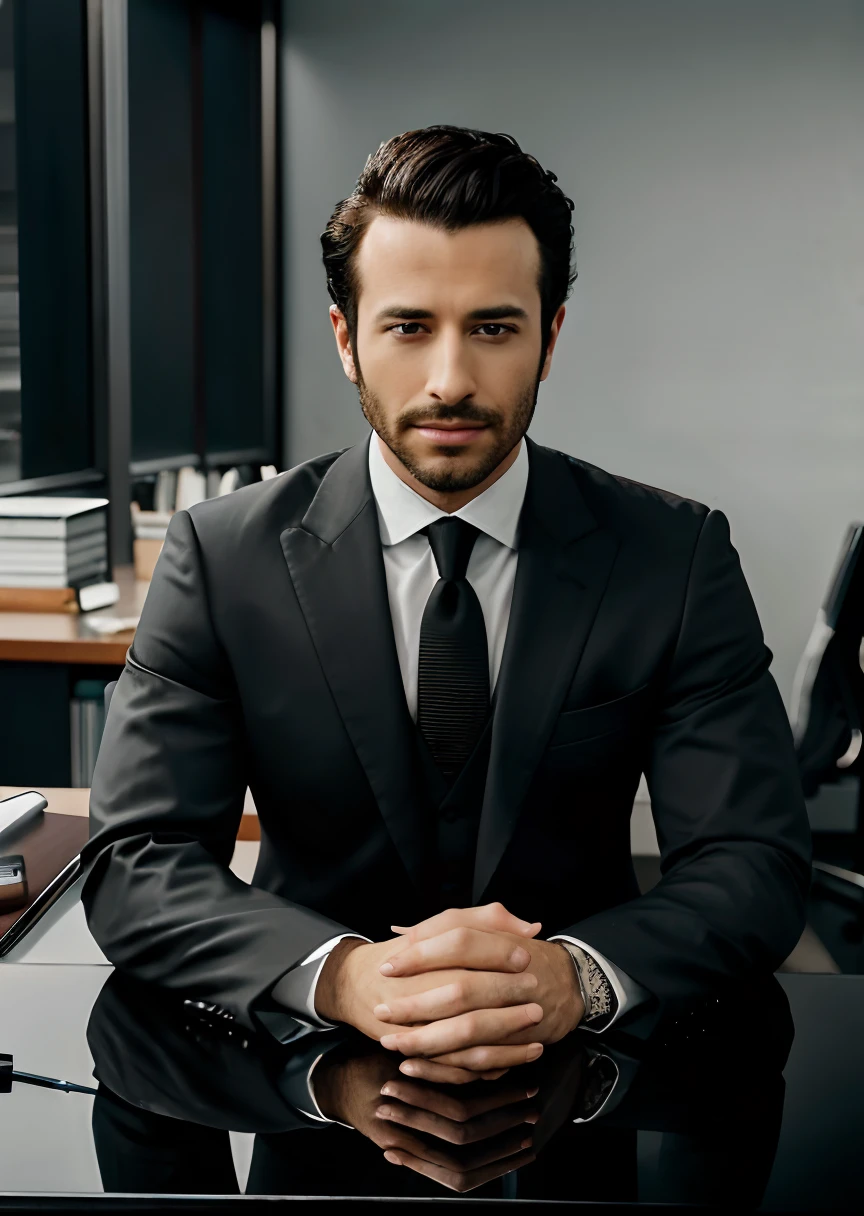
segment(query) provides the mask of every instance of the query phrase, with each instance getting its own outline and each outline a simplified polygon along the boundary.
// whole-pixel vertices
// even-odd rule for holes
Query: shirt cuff
[[[328,940],[311,953],[282,977],[272,989],[272,998],[289,1011],[294,1018],[309,1028],[322,1030],[335,1028],[336,1024],[320,1017],[315,1010],[315,996],[318,980],[329,955],[338,943],[348,938],[367,942],[371,940],[356,933],[343,933]]]
[[[318,1103],[314,1088],[313,1075],[317,1066],[330,1049],[325,1047],[311,1063],[306,1076],[306,1088],[308,1099],[308,1106],[313,1109],[308,1109],[304,1106],[298,1106],[302,1113],[314,1121],[331,1124],[335,1123],[353,1130],[350,1125],[343,1123],[339,1120],[332,1119],[324,1115]],[[335,1042],[334,1047],[339,1045]]]
[[[580,1024],[584,1029],[596,1033],[601,1033],[611,1027],[625,1012],[650,999],[650,993],[624,972],[616,967],[596,950],[581,940],[563,934],[553,936],[549,940],[580,948],[593,959],[604,975],[609,984],[617,1004],[610,1017],[603,1020],[602,1025],[592,1026],[587,1020]],[[578,960],[574,956],[574,963],[579,969]],[[584,985],[580,972],[580,987]]]
[[[586,1046],[586,1079],[572,1121],[576,1123],[589,1122],[601,1116],[607,1117],[619,1106],[627,1094],[640,1067],[640,1060],[619,1050],[602,1049]]]

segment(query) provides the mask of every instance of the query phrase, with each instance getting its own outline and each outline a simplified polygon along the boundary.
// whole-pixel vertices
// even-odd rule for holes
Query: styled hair
[[[356,333],[357,303],[356,254],[368,223],[378,214],[425,223],[453,232],[472,225],[522,217],[538,240],[540,259],[541,330],[545,346],[555,313],[568,296],[576,277],[571,216],[575,204],[557,187],[555,173],[544,170],[535,157],[523,152],[513,136],[446,125],[435,125],[394,136],[370,155],[351,195],[337,205],[321,238],[329,295],[345,315],[352,338]]]

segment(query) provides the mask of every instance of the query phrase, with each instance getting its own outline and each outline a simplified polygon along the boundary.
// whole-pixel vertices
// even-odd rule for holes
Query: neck
[[[513,464],[518,456],[522,440],[520,439],[513,448],[484,480],[469,489],[447,492],[436,491],[427,486],[416,478],[381,439],[380,436],[376,436],[382,456],[389,467],[402,481],[423,498],[439,509],[449,513],[455,512],[481,494],[498,480]]]

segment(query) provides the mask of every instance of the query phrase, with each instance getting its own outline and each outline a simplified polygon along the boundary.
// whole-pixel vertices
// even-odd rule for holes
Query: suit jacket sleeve
[[[285,899],[242,882],[229,871],[247,783],[242,715],[230,664],[218,638],[209,611],[204,566],[191,516],[182,510],[172,518],[133,643],[113,697],[93,780],[90,806],[91,836],[82,856],[85,863],[93,863],[82,897],[90,930],[111,963],[136,977],[221,1007],[243,1024],[257,1027],[254,1012],[282,975],[324,942],[348,928]]]
[[[707,514],[694,552],[678,638],[669,662],[648,746],[645,771],[661,853],[662,879],[654,889],[629,903],[602,911],[561,932],[587,942],[662,1000],[686,999],[719,981],[775,970],[794,947],[803,928],[810,873],[810,834],[788,720],[769,668],[771,657],[722,512]]]

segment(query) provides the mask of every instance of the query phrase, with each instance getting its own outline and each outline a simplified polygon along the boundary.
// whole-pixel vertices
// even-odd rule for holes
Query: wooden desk
[[[49,811],[88,818],[90,790],[86,788],[0,785],[0,799],[8,798],[34,788],[47,799]],[[243,813],[237,839],[247,841],[260,841],[260,832],[257,814],[250,792],[247,788]]]
[[[151,583],[135,579],[132,565],[114,568],[114,579],[120,587],[120,599],[117,604],[92,614],[0,612],[0,660],[70,664],[124,664],[127,650],[134,636],[134,629],[111,635],[99,635],[89,628],[88,619],[89,615],[138,616]]]

